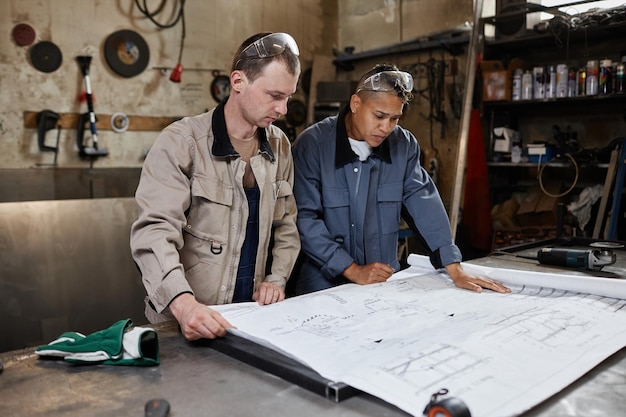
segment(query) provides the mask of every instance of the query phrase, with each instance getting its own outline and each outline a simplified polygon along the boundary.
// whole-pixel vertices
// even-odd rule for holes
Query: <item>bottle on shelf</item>
[[[578,72],[577,68],[571,66],[568,70],[567,83],[567,97],[574,97],[578,95],[577,86],[578,88],[578,82],[577,78]]]
[[[614,89],[615,93],[623,93],[626,91],[626,87],[624,82],[626,61],[626,56],[622,56],[621,61],[617,63],[615,73],[615,87]]]
[[[594,95],[598,94],[598,60],[589,60],[587,63],[586,87],[585,90],[587,96]]]
[[[517,68],[514,72],[514,74],[512,82],[512,96],[511,96],[513,101],[517,101],[521,100],[522,94],[522,70],[521,68]]]
[[[599,94],[611,94],[613,91],[613,63],[611,59],[606,59],[606,58],[600,61],[599,80],[598,86]]]
[[[543,66],[537,66],[533,68],[533,76],[534,80],[533,91],[533,99],[544,99],[546,96],[546,72]]]
[[[555,98],[557,95],[557,77],[556,66],[550,65],[546,74],[545,81],[546,88],[545,97],[548,98]]]
[[[569,70],[566,64],[558,64],[556,67],[556,98],[563,98],[568,96],[568,76]]]
[[[521,100],[533,100],[533,76],[528,69],[522,74],[522,87]]]
[[[585,67],[580,67],[577,73],[577,95],[580,96],[585,96],[586,94],[586,84],[587,68]]]

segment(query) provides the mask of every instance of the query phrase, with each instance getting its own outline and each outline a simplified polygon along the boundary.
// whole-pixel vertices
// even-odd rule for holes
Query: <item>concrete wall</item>
[[[209,92],[214,70],[227,74],[233,52],[244,38],[259,31],[285,31],[293,34],[300,46],[303,69],[309,71],[320,57],[332,62],[334,52],[350,47],[359,52],[413,41],[426,35],[457,27],[472,18],[472,0],[259,0],[215,0],[204,2],[186,2],[186,35],[182,60],[184,67],[181,84],[169,82],[169,74],[154,67],[174,67],[178,57],[182,24],[161,30],[140,12],[133,0],[101,1],[56,0],[5,0],[0,3],[0,26],[6,42],[0,42],[0,168],[21,169],[20,175],[47,168],[54,158],[53,154],[39,152],[36,128],[24,128],[24,112],[38,112],[47,108],[59,113],[84,113],[88,109],[81,96],[86,86],[74,57],[80,55],[92,55],[90,70],[96,114],[109,115],[120,111],[126,115],[173,118],[202,112],[217,105]],[[109,150],[109,155],[91,162],[78,156],[75,129],[62,129],[56,168],[62,172],[62,168],[139,168],[158,131],[137,131],[132,124],[127,132],[119,133],[109,130],[99,130],[99,144]],[[420,139],[427,161],[436,156],[440,161],[439,185],[445,204],[449,203],[456,157],[457,120],[450,116],[443,138],[437,125],[431,142],[430,122],[421,115],[429,113],[429,101],[418,95],[403,122]],[[148,45],[151,54],[147,68],[141,74],[128,78],[122,77],[109,68],[103,52],[105,41],[110,34],[121,29],[130,29],[140,34]],[[352,72],[337,71],[331,66],[314,80],[354,79],[376,62],[387,61],[416,69],[418,88],[426,88],[415,64],[431,58],[449,60],[451,55],[441,55],[439,50],[425,53],[385,56],[359,63]],[[31,47],[40,41],[51,41],[61,49],[63,60],[60,69],[44,74],[34,68],[30,60]],[[36,38],[31,46],[18,46],[12,38],[12,30],[18,23],[26,23],[35,30]],[[170,22],[178,2],[169,0],[164,11],[154,19],[163,24]],[[307,103],[311,100],[302,84],[294,97]],[[463,83],[464,56],[460,56],[457,84]],[[54,141],[55,132],[47,132],[47,144]],[[152,10],[160,2],[147,1]],[[446,81],[448,88],[453,81],[449,76]],[[0,190],[7,184],[0,181]]]
[[[291,33],[299,43],[303,68],[310,67],[315,53],[329,53],[336,36],[336,1],[322,0],[231,0],[187,1],[185,9],[186,33],[182,62],[184,69],[181,84],[169,82],[168,75],[153,67],[172,67],[177,63],[181,34],[182,23],[168,29],[160,29],[140,13],[133,0],[103,1],[59,0],[3,0],[0,4],[0,26],[3,38],[0,47],[0,168],[30,168],[39,163],[52,163],[52,154],[38,152],[36,130],[23,128],[23,112],[50,109],[56,112],[86,113],[86,104],[78,98],[84,90],[84,81],[74,57],[81,55],[92,55],[91,78],[96,114],[112,114],[120,111],[127,115],[176,117],[200,113],[216,105],[209,90],[213,77],[211,69],[228,74],[231,58],[237,47],[246,37],[261,31],[285,31]],[[109,34],[122,29],[137,31],[145,39],[150,51],[149,63],[145,71],[131,78],[122,77],[109,68],[103,53],[104,44]],[[116,133],[110,130],[99,132],[99,143],[110,151],[109,156],[97,160],[94,167],[139,167],[157,132],[134,132],[131,127],[125,133]],[[12,29],[19,23],[29,24],[36,32],[35,44],[40,41],[51,41],[59,47],[63,56],[61,67],[52,73],[39,72],[30,62],[30,46],[18,46],[12,38]],[[74,129],[64,129],[61,134],[58,167],[84,167],[88,164],[77,156]],[[166,10],[154,18],[161,23],[168,23],[178,1],[166,1]],[[159,1],[146,1],[153,11]]]
[[[473,5],[472,0],[381,0],[373,1],[345,0],[339,2],[339,41],[343,49],[348,46],[354,47],[356,53],[408,41],[412,41],[430,34],[453,28],[467,21],[472,21]]]
[[[437,185],[445,205],[449,210],[453,189],[458,147],[459,118],[452,109],[451,91],[455,88],[462,98],[465,75],[467,47],[463,47],[459,56],[453,56],[447,49],[439,48],[396,54],[380,54],[374,57],[353,62],[355,70],[338,72],[337,77],[346,80],[358,80],[361,74],[380,62],[391,63],[414,74],[415,87],[418,91],[400,123],[415,134],[423,150],[423,159],[426,167],[432,159],[437,161]],[[418,45],[420,39],[428,39],[449,31],[465,27],[467,22],[473,22],[473,0],[389,0],[369,1],[347,0],[339,2],[339,33],[340,51],[344,53],[346,48],[353,48],[354,54],[358,55],[395,46]],[[448,65],[454,57],[457,62],[458,74],[453,77],[448,69],[444,77],[443,94],[440,107],[445,113],[447,119],[443,124],[428,117],[432,114],[426,63],[430,60],[443,61]]]

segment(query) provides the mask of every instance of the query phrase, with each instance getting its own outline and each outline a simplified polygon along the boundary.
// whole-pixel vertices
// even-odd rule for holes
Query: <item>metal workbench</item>
[[[336,402],[223,354],[204,343],[188,343],[181,336],[174,322],[154,327],[158,331],[162,365],[155,367],[121,367],[102,365],[71,365],[63,361],[38,359],[32,348],[9,352],[0,355],[5,368],[0,375],[0,415],[16,417],[105,416],[142,416],[145,403],[152,398],[164,398],[171,404],[171,417],[242,416],[258,415],[311,417],[326,416],[348,417],[359,416],[386,417],[406,416],[407,414],[393,406],[364,393]],[[608,359],[562,392],[525,414],[524,417],[586,417],[594,415],[618,416],[626,414],[626,404],[622,398],[626,384],[626,348]]]
[[[302,387],[214,349],[210,341],[186,342],[174,322],[154,326],[158,333],[161,358],[161,365],[154,367],[122,367],[102,365],[77,366],[58,360],[39,359],[34,352],[35,347],[0,354],[4,369],[0,375],[0,415],[18,417],[44,416],[48,417],[67,416],[142,416],[146,401],[155,398],[164,398],[171,404],[171,417],[268,415],[273,417],[362,416],[382,417],[407,416],[404,412],[372,396],[361,393],[337,402]],[[618,416],[626,414],[624,391],[626,387],[626,348],[615,354],[561,392],[523,415],[527,417],[586,417],[594,415]],[[471,262],[484,265],[526,269],[537,268],[528,261],[514,262],[504,257],[482,258]],[[622,250],[618,255],[619,262],[608,273],[626,275],[625,254]]]

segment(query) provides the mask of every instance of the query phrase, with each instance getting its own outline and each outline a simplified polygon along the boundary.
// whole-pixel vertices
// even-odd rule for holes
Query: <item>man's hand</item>
[[[285,293],[284,289],[273,283],[269,282],[262,282],[252,296],[253,300],[258,302],[259,305],[265,305],[275,303],[281,301],[285,299]]]
[[[446,266],[446,269],[449,275],[452,279],[457,287],[466,289],[478,292],[482,292],[484,288],[492,290],[501,293],[509,293],[511,290],[507,287],[496,281],[481,277],[468,274],[462,269],[460,263],[454,263]]]
[[[228,328],[234,328],[220,313],[198,302],[192,294],[188,293],[184,293],[175,298],[170,304],[170,310],[180,325],[183,336],[188,340],[196,340],[201,338],[214,339],[218,337],[223,337],[226,333]]]
[[[361,266],[355,263],[352,263],[343,273],[344,276],[353,282],[361,285],[374,283],[385,282],[394,272],[393,268],[389,265],[377,262],[376,262]]]

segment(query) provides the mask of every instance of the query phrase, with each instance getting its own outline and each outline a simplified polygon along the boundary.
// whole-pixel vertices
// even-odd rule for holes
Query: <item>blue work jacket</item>
[[[362,163],[350,147],[345,125],[346,106],[337,116],[329,117],[309,127],[300,134],[293,147],[294,167],[294,193],[298,209],[297,223],[300,234],[305,266],[301,269],[299,278],[306,281],[319,280],[328,283],[314,289],[320,289],[346,282],[341,273],[354,262],[361,266],[375,261],[390,264],[396,271],[401,268],[397,256],[398,235],[401,219],[401,212],[403,205],[431,252],[431,262],[437,268],[462,260],[460,249],[453,243],[448,217],[435,184],[419,162],[420,150],[417,140],[411,132],[397,125],[385,141]]]

